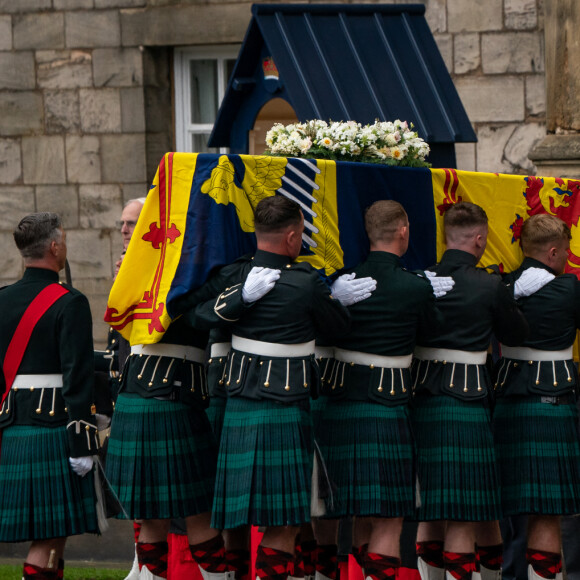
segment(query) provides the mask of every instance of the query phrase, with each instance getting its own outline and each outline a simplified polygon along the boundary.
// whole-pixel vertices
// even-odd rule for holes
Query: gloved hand
[[[280,277],[280,271],[281,270],[261,267],[253,267],[246,280],[242,289],[242,298],[245,303],[253,303],[260,299],[274,287],[275,283]]]
[[[76,458],[70,457],[69,462],[74,472],[81,477],[83,477],[90,472],[93,466],[93,460],[92,456],[85,456]]]
[[[455,283],[452,277],[446,276],[442,276],[440,277],[434,272],[426,270],[425,274],[432,286],[435,297],[439,298],[443,296],[452,289]]]
[[[516,300],[520,298],[532,295],[539,290],[545,285],[555,278],[555,275],[542,268],[531,267],[525,270],[514,284],[514,297]]]
[[[355,273],[341,275],[332,285],[331,292],[333,297],[341,302],[345,306],[349,306],[371,297],[372,292],[376,289],[376,280],[370,277],[355,279]]]
[[[98,431],[102,431],[106,429],[110,426],[111,422],[111,417],[108,416],[103,414],[96,413],[95,416]]]

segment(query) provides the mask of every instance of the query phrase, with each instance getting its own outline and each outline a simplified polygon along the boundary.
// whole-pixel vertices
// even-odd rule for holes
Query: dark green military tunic
[[[318,368],[313,355],[297,356],[286,355],[283,346],[278,356],[268,356],[232,349],[228,363],[226,386],[228,396],[218,460],[218,470],[211,526],[221,530],[248,524],[272,526],[297,525],[310,520],[310,498],[313,457],[311,424],[308,408],[308,398],[311,391],[318,389]],[[259,250],[251,262],[238,265],[237,280],[223,292],[218,300],[203,305],[196,310],[196,318],[210,324],[229,324],[233,336],[262,342],[289,345],[308,343],[321,333],[341,333],[348,329],[349,317],[347,310],[331,297],[329,289],[310,265],[293,263],[288,257]],[[274,288],[259,301],[249,306],[244,304],[241,296],[243,284],[252,266],[281,269],[281,275]]]
[[[442,321],[436,308],[432,288],[427,279],[402,269],[398,255],[373,250],[364,263],[354,269],[357,278],[370,276],[377,281],[377,288],[369,298],[349,307],[352,323],[350,333],[336,337],[335,345],[344,351],[336,363],[329,390],[330,394],[319,431],[322,451],[327,463],[330,478],[337,486],[336,508],[327,515],[338,517],[349,515],[393,517],[414,516],[415,494],[414,445],[409,421],[408,402],[411,392],[411,380],[408,366],[397,366],[395,360],[390,366],[383,366],[379,357],[410,356],[415,346],[417,333],[433,332]],[[371,355],[365,365],[349,362],[348,353],[354,351]]]
[[[519,304],[530,326],[530,335],[521,346],[542,351],[547,359],[553,351],[553,360],[533,360],[533,353],[527,359],[503,357],[496,367],[496,393],[498,398],[494,412],[494,436],[499,463],[502,488],[502,507],[507,515],[533,513],[549,515],[575,514],[580,512],[580,448],[577,429],[576,391],[578,383],[576,367],[572,358],[564,358],[556,352],[572,348],[580,323],[580,283],[576,276],[565,274],[557,277],[531,296],[519,299]],[[520,268],[504,277],[511,287],[527,268],[541,268],[553,273],[546,265],[531,258],[525,258]]]
[[[491,381],[485,364],[457,364],[443,360],[415,361],[413,368],[414,397],[412,414],[418,450],[418,464],[422,504],[418,514],[420,520],[447,520],[480,521],[497,519],[501,516],[498,480],[491,428],[491,419],[487,399]],[[425,347],[465,351],[473,353],[487,351],[493,333],[506,344],[517,345],[523,341],[528,331],[527,323],[500,277],[476,267],[477,257],[461,250],[447,250],[438,265],[432,268],[439,276],[451,276],[455,282],[453,289],[436,302],[444,318],[443,324],[429,337],[420,339],[419,344]]]
[[[68,287],[69,292],[55,302],[35,326],[18,371],[18,375],[62,375],[62,388],[13,387],[0,410],[0,427],[2,431],[2,446],[0,454],[0,541],[20,541],[51,538],[98,531],[92,474],[80,479],[70,468],[68,458],[94,455],[99,448],[93,414],[93,361],[92,320],[87,298],[74,288]],[[22,279],[0,291],[0,359],[2,363],[13,334],[26,309],[39,292],[49,285],[59,281],[57,273],[47,269],[27,268]],[[0,394],[5,392],[4,374],[0,373]]]

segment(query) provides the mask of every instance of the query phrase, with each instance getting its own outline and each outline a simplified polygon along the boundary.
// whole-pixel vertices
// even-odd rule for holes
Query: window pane
[[[218,153],[220,152],[218,148],[209,148],[207,144],[210,134],[201,134],[197,133],[192,135],[192,152],[201,153]]]
[[[191,123],[195,124],[202,123],[213,123],[216,117],[218,105],[217,84],[217,61],[213,59],[190,60],[191,104]]]

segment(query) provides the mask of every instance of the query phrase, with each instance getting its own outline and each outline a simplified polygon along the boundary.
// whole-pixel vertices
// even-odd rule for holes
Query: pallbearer
[[[572,348],[580,322],[580,283],[574,275],[562,274],[566,263],[571,235],[568,226],[555,216],[544,214],[530,217],[522,228],[521,241],[525,259],[519,268],[505,278],[518,294],[522,285],[541,282],[546,285],[528,297],[520,299],[519,304],[530,325],[530,335],[520,348],[502,346],[502,359],[497,367],[496,386],[497,401],[494,413],[494,435],[500,470],[503,508],[506,515],[529,514],[527,546],[528,577],[532,580],[562,576],[560,516],[580,513],[580,450],[577,428],[576,390],[578,385],[576,366],[573,360]]]
[[[485,250],[488,230],[486,214],[482,208],[470,203],[457,203],[445,213],[444,224],[447,249],[438,265],[432,268],[439,276],[451,276],[455,282],[453,289],[436,302],[445,320],[430,337],[420,339],[419,346],[415,349],[413,419],[418,451],[418,467],[422,503],[418,513],[420,522],[417,539],[420,572],[424,578],[443,578],[445,573],[459,580],[469,579],[475,569],[476,555],[475,544],[477,535],[479,560],[486,569],[500,568],[501,538],[497,521],[501,516],[498,475],[494,452],[488,396],[491,384],[486,365],[487,351],[492,333],[507,344],[519,344],[525,337],[529,327],[501,278],[476,267]]]

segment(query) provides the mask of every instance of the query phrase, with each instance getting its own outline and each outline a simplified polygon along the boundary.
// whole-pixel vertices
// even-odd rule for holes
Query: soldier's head
[[[402,256],[408,248],[409,238],[409,220],[406,212],[401,204],[392,200],[379,200],[371,205],[365,212],[365,228],[370,241],[371,250],[388,251],[396,254]]]
[[[258,204],[254,213],[254,222],[258,248],[259,249],[287,256],[294,259],[299,255],[302,243],[302,234],[304,230],[304,218],[299,206],[296,202],[288,199],[281,195],[276,195],[262,199]]]
[[[521,233],[521,242],[524,255],[535,259],[545,264],[558,274],[563,273],[568,257],[568,251],[570,246],[571,232],[567,224],[557,217],[549,214],[539,214],[530,217],[524,222]]]
[[[448,249],[458,249],[474,254],[479,260],[483,255],[487,243],[488,225],[488,219],[485,211],[479,206],[475,204],[467,202],[461,202],[451,206],[444,214],[444,225],[446,244]]]
[[[27,266],[37,265],[58,271],[64,268],[67,252],[66,235],[63,230],[61,220],[58,214],[49,212],[42,212],[28,215],[21,220],[13,233],[15,242]]]

